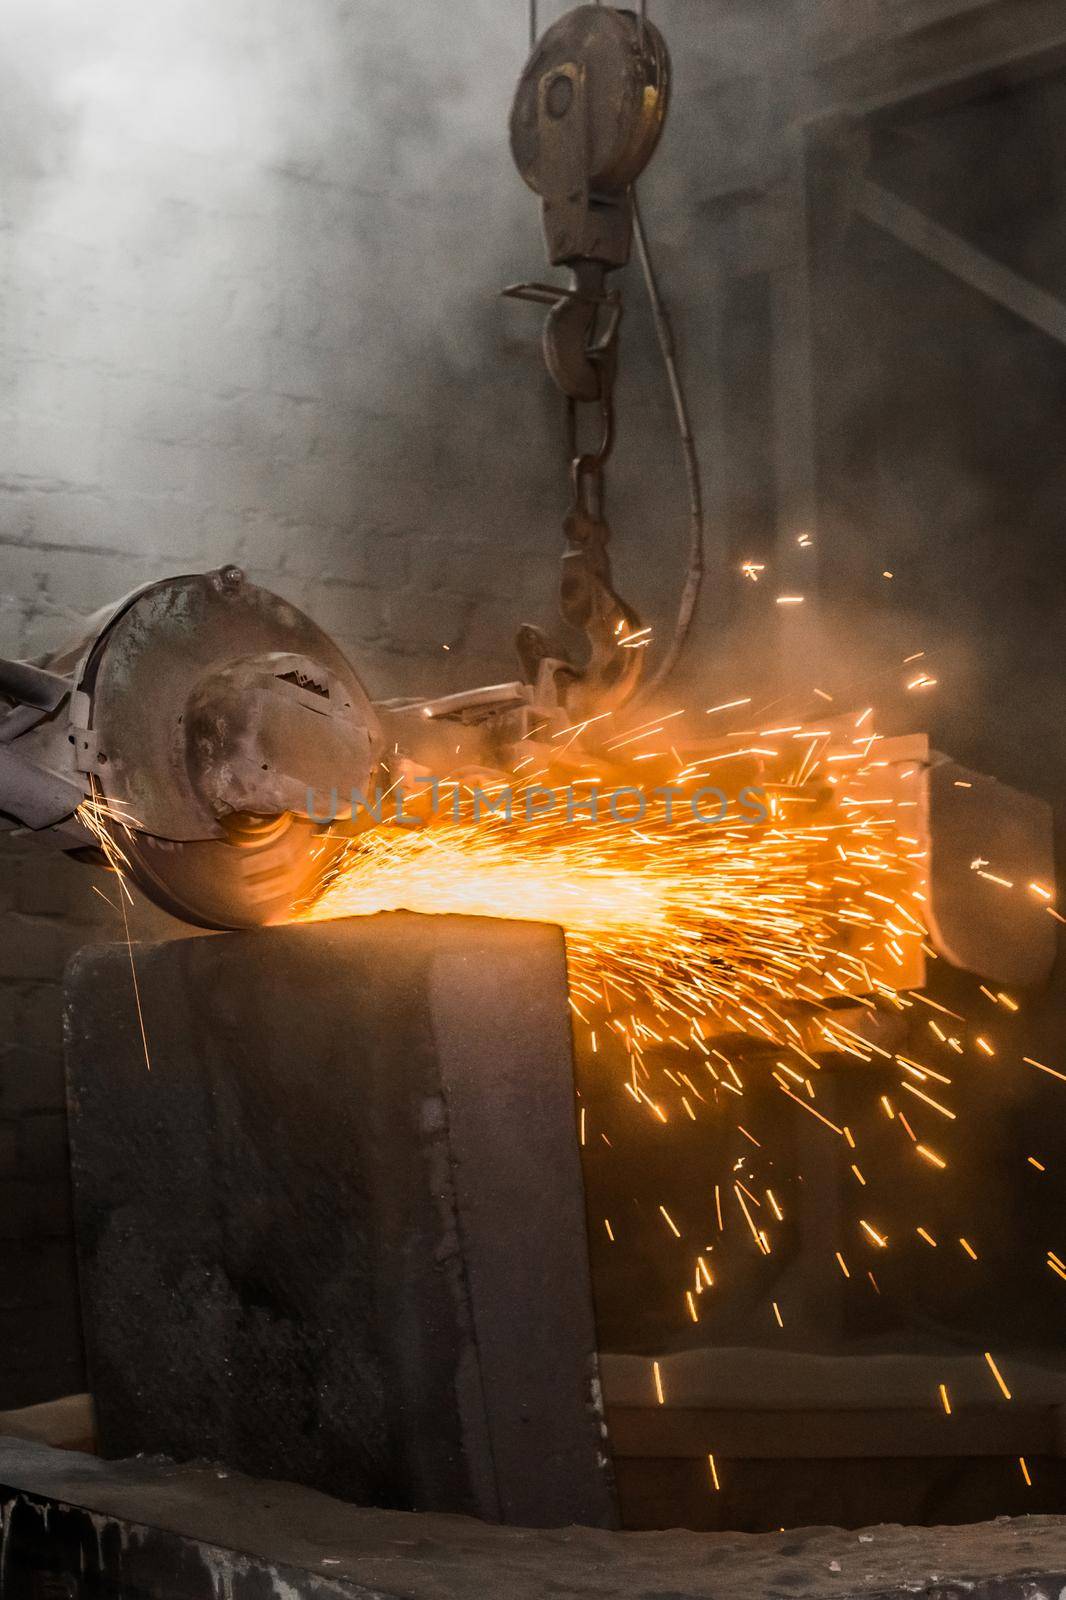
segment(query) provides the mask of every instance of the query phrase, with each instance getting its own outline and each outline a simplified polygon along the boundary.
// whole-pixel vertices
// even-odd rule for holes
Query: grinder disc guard
[[[200,926],[233,929],[277,920],[314,887],[342,846],[307,816],[316,795],[341,796],[340,816],[353,790],[367,792],[380,754],[381,736],[376,714],[357,676],[339,649],[309,618],[287,602],[244,581],[236,567],[219,572],[164,580],[129,599],[89,650],[79,676],[75,706],[88,707],[87,726],[73,732],[79,767],[91,775],[95,791],[129,827],[114,824],[116,841],[141,888],[168,911]]]

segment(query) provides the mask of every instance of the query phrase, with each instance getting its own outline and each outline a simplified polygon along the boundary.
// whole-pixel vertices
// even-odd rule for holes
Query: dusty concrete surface
[[[1059,1600],[1066,1585],[1066,1519],[1038,1517],[953,1528],[880,1527],[858,1532],[816,1528],[771,1535],[619,1534],[587,1529],[530,1530],[489,1526],[465,1518],[359,1509],[294,1486],[155,1461],[109,1463],[18,1441],[0,1440],[0,1481],[7,1525],[4,1578],[10,1575],[18,1519],[39,1531],[43,1548],[56,1545],[66,1520],[56,1506],[78,1507],[92,1513],[92,1545],[106,1565],[101,1575],[113,1584],[129,1577],[121,1562],[153,1542],[138,1528],[182,1536],[167,1543],[155,1537],[155,1562],[172,1560],[174,1574],[188,1569],[188,1548],[215,1577],[232,1569],[241,1579],[226,1595],[356,1596],[387,1600],[531,1600],[547,1595],[565,1600],[781,1600],[785,1596],[845,1598],[925,1595],[940,1600],[979,1596],[992,1600]],[[138,1578],[140,1592],[185,1596],[184,1581],[146,1585],[143,1569]],[[49,1504],[47,1516],[33,1502]]]

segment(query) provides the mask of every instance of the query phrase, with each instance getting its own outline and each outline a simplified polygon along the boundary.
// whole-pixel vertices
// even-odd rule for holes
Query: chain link
[[[567,435],[566,444],[572,497],[570,514],[564,525],[571,545],[584,546],[594,541],[603,550],[611,536],[606,517],[606,493],[605,470],[614,449],[615,437],[614,389],[616,372],[616,344],[619,324],[616,318],[611,324],[607,337],[588,351],[588,359],[595,368],[599,379],[599,397],[589,404],[596,405],[600,428],[598,444],[594,450],[582,450],[579,439],[580,407],[583,403],[572,397],[567,399]]]

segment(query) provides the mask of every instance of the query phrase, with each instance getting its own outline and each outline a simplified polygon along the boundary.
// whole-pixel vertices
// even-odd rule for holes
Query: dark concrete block
[[[104,1455],[148,1453],[217,1460],[260,1475],[292,1479],[367,1505],[460,1511],[522,1524],[611,1523],[614,1501],[602,1441],[561,933],[544,926],[399,915],[134,947],[152,1068],[145,1065],[126,947],[91,948],[69,970],[66,1013],[70,1132],[87,1351]]]

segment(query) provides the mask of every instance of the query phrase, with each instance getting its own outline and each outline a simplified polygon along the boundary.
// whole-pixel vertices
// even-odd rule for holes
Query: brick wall
[[[511,637],[521,619],[552,623],[564,493],[559,404],[539,366],[539,313],[497,298],[505,282],[544,274],[537,204],[510,167],[505,126],[513,80],[525,56],[525,6],[485,0],[445,9],[435,0],[341,0],[313,10],[281,0],[177,0],[147,8],[116,0],[83,14],[65,0],[15,0],[0,87],[0,362],[0,653],[33,656],[66,641],[93,609],[154,576],[238,561],[255,580],[294,599],[348,648],[374,694],[439,691],[512,675]],[[60,1044],[60,980],[68,955],[86,940],[117,935],[103,875],[7,841],[0,853],[0,1407],[45,1399],[82,1383],[68,1208]],[[661,558],[649,573],[642,539],[622,559],[622,578],[653,606],[678,588],[685,540],[683,483],[646,311],[636,305],[626,331],[633,363],[622,405],[619,541],[655,514]],[[159,936],[175,926],[142,904],[133,915],[133,937]],[[677,225],[660,261],[667,276],[689,239]]]

